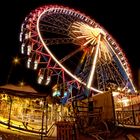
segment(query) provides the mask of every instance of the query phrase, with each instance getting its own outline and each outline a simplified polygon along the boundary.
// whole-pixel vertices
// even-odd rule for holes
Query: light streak
[[[93,38],[90,39],[86,42],[82,45],[85,46],[89,43],[95,39]]]
[[[87,88],[90,88],[92,83],[95,71],[95,68],[98,55],[100,43],[100,39],[101,35],[100,33],[98,37],[98,42],[96,48],[96,50],[94,58],[92,65],[92,68],[90,72],[90,76],[88,81]]]

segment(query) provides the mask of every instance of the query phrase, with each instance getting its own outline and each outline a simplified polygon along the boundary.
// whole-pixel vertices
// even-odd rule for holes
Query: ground
[[[0,126],[0,140],[55,140],[58,138],[54,137],[45,137],[41,138],[41,136],[36,135],[32,135],[28,133],[18,132],[20,131],[15,130],[7,129],[7,127]],[[111,136],[107,139],[110,140],[140,140],[140,129],[125,128],[121,127],[118,127],[114,128],[111,132]],[[81,134],[80,133],[77,140],[97,140],[94,138],[89,137],[91,136],[86,136]]]

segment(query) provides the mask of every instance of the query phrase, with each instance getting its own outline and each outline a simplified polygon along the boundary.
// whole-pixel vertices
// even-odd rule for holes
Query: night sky
[[[116,1],[107,2],[103,0],[103,3],[96,0],[40,0],[14,0],[13,3],[7,3],[3,5],[5,10],[1,12],[3,21],[2,19],[1,34],[3,35],[1,39],[0,63],[0,85],[6,84],[8,75],[11,67],[12,58],[16,56],[21,57],[20,50],[19,36],[20,30],[21,25],[24,20],[25,16],[27,16],[30,12],[38,7],[49,4],[57,4],[67,6],[78,10],[84,13],[92,18],[107,30],[120,45],[127,57],[130,64],[135,82],[137,85],[137,78],[138,68],[140,68],[140,56],[139,49],[140,45],[139,43],[140,23],[139,18],[140,8],[138,8],[138,2],[134,3],[127,2],[125,3],[121,1]],[[16,66],[12,67],[9,83],[15,82],[23,80],[27,83],[31,84],[35,83],[35,77],[36,73],[31,71],[26,68],[24,61],[24,57],[22,55],[21,64]],[[7,13],[3,12],[6,11]]]

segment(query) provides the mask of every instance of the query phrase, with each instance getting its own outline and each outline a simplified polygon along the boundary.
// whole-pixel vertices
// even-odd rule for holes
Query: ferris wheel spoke
[[[121,86],[125,84],[125,83],[121,74],[116,64],[115,65],[115,61],[112,59],[113,60],[108,59],[108,61],[105,61],[105,59],[99,59],[98,62],[97,69],[97,73],[98,79],[101,83],[103,79],[105,81],[103,82],[105,85],[109,82],[107,81],[114,81],[117,85]],[[101,70],[98,70],[99,69]]]
[[[121,51],[117,53],[115,51],[109,43],[104,37],[103,39],[104,41],[110,50],[111,52],[112,50],[112,52],[116,58],[117,60],[115,61],[118,61],[120,65],[122,68],[121,68],[124,74],[124,79],[130,82],[131,87],[133,91],[137,91],[136,90],[131,78],[130,77],[127,69],[130,69],[127,67],[125,67],[127,62],[125,60],[125,64],[124,62],[122,62],[121,58],[123,58],[119,55],[121,54],[122,56],[122,51]]]
[[[66,26],[67,26],[71,23],[66,21],[68,20],[63,18],[62,20],[63,14],[53,13],[53,14],[47,17],[44,17],[42,18],[44,22],[57,26],[60,26],[60,23],[63,27],[63,25]],[[61,17],[60,18],[60,16],[61,16]]]
[[[75,44],[76,43],[74,38],[47,38],[49,39],[44,39],[44,41],[46,44],[47,45],[61,44],[67,44],[74,43]]]
[[[125,85],[125,81],[124,81],[123,77],[119,71],[120,70],[116,67],[118,66],[115,66],[111,61],[111,68],[113,68],[114,72],[114,76],[119,86],[121,82],[121,85]]]
[[[68,31],[67,30],[59,28],[52,26],[48,25],[47,27],[44,23],[44,26],[42,23],[40,26],[40,32],[48,32],[62,35],[66,35],[67,37]]]
[[[61,63],[65,62],[67,60],[71,57],[73,56],[80,51],[83,50],[83,47],[81,47],[76,50],[72,52],[71,53],[60,60],[58,61]]]
[[[100,63],[99,59],[96,67],[97,79],[98,83],[97,81],[98,85],[98,89],[103,90],[101,91],[105,91],[105,80],[103,72],[103,68],[101,62]]]
[[[54,17],[58,17],[61,22],[62,20],[64,24],[69,25],[71,24],[71,21],[67,19],[69,18],[64,17],[64,14],[59,14],[61,15],[57,15]]]
[[[55,27],[59,27],[60,29],[60,27],[64,29],[68,27],[69,24],[67,24],[61,21],[61,19],[60,21],[58,17],[54,18],[55,17],[46,17],[44,18],[43,19],[43,23],[47,24],[48,22],[48,25],[54,25]]]
[[[87,88],[90,88],[93,80],[95,69],[98,55],[100,45],[101,35],[102,34],[99,34],[96,47],[95,51],[95,55],[92,63],[92,66],[89,76],[87,83]]]
[[[75,21],[76,21],[77,17],[70,15],[73,13],[71,13],[68,15],[64,14],[63,17],[72,23]]]
[[[56,23],[60,23],[62,26],[62,27],[66,28],[71,24],[70,20],[69,22],[67,18],[64,18],[63,14],[58,14],[60,15],[55,15],[55,19]]]
[[[115,51],[105,38],[103,38],[103,39],[106,44],[106,45],[112,54],[112,56],[115,56],[118,61],[119,62],[126,73],[127,74],[126,70],[122,62],[121,57],[119,54],[123,53],[121,51],[117,52]]]
[[[103,79],[107,79],[108,77],[108,80],[113,81],[118,85],[121,87],[121,86],[125,85],[125,83],[122,75],[119,69],[119,68],[116,63],[113,57],[111,57],[111,60],[109,56],[108,59],[103,58],[105,57],[102,53],[102,59],[98,60],[101,62],[100,67],[102,67],[104,69],[103,72],[104,70],[103,74],[105,72],[104,76],[105,74],[107,78],[103,78]],[[107,82],[106,80],[105,83]]]

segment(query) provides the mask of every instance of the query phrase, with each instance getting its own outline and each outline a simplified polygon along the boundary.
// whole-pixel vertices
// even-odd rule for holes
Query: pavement
[[[44,137],[40,135],[36,134],[33,134],[29,132],[25,132],[18,130],[12,129],[8,129],[6,125],[4,125],[0,124],[0,140],[56,140],[56,137]]]
[[[37,134],[33,134],[29,132],[23,132],[19,130],[20,131],[13,129],[7,129],[7,126],[0,124],[0,140],[57,140],[56,134],[54,135],[49,137],[42,137],[42,136]],[[118,127],[114,132],[112,130],[112,137],[109,137],[108,140],[140,140],[140,129],[130,129]],[[84,136],[86,135],[79,134],[77,140],[97,140],[96,136],[91,138],[90,136]],[[56,133],[56,130],[55,132]]]

